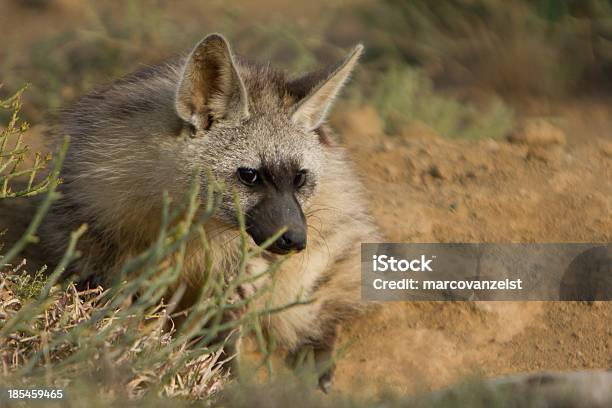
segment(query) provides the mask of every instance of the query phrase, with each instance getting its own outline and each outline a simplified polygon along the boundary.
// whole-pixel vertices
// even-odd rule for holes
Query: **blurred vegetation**
[[[409,67],[391,67],[382,73],[374,75],[372,80],[375,84],[369,91],[367,96],[362,96],[362,103],[369,103],[375,106],[385,126],[385,132],[390,135],[401,133],[402,129],[413,123],[419,123],[426,124],[442,136],[454,138],[478,139],[482,137],[497,138],[505,136],[513,126],[514,120],[514,111],[500,99],[496,97],[490,97],[488,106],[480,108],[470,102],[465,102],[436,91],[431,79],[424,75],[421,70]]]
[[[468,85],[492,89],[503,94],[524,94],[558,96],[609,86],[612,63],[612,3],[608,0],[519,0],[510,2],[494,0],[449,0],[433,2],[425,0],[385,0],[359,9],[360,20],[369,28],[363,31],[370,46],[370,60],[396,59],[411,65],[423,67],[438,85]]]
[[[162,0],[130,0],[123,2],[82,2],[81,7],[82,20],[52,31],[51,35],[36,37],[26,47],[10,43],[1,68],[4,82],[17,86],[32,82],[27,118],[41,122],[43,112],[54,116],[59,108],[82,93],[134,69],[186,51],[207,32],[220,31],[229,37],[238,52],[264,62],[270,61],[296,73],[316,67],[319,61],[331,62],[340,58],[348,47],[359,41],[365,42],[367,53],[351,98],[376,106],[385,122],[387,134],[395,134],[412,121],[419,120],[446,137],[500,137],[513,125],[516,97],[561,98],[595,92],[606,94],[610,89],[612,74],[612,2],[608,0],[447,0],[434,2],[425,0],[386,0],[378,2],[320,2],[315,10],[299,4],[262,13],[263,8],[243,2],[228,5],[218,1],[206,2],[187,1],[180,4]],[[39,13],[61,8],[56,0],[38,1],[34,7]],[[305,8],[304,16],[300,17],[299,8]]]

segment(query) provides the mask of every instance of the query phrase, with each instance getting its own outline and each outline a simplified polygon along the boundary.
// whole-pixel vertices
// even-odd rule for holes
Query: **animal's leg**
[[[320,338],[316,339],[312,339],[288,354],[286,361],[287,364],[294,369],[297,369],[300,363],[299,359],[312,350],[314,362],[314,368],[317,375],[318,385],[323,392],[328,393],[333,383],[335,371],[335,365],[333,358],[337,336],[337,326],[332,327]]]

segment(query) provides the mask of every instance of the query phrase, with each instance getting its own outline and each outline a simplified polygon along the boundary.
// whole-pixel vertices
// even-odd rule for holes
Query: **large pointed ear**
[[[182,119],[200,129],[208,129],[213,122],[222,120],[239,121],[249,117],[248,99],[245,87],[237,71],[229,44],[222,35],[212,33],[199,42],[186,60],[176,94],[175,105],[177,113]]]
[[[363,46],[359,43],[341,63],[329,69],[311,73],[290,82],[288,85],[289,90],[300,99],[293,108],[292,117],[293,122],[299,124],[309,130],[317,129],[326,118],[327,114],[340,91],[349,78],[363,50]]]

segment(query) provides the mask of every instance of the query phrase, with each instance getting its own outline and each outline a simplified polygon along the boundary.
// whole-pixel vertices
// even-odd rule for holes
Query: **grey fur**
[[[166,189],[172,198],[179,201],[188,187],[194,168],[208,170],[228,187],[218,214],[208,227],[217,266],[230,271],[237,266],[240,253],[232,191],[238,192],[241,207],[247,212],[261,200],[261,195],[238,181],[235,170],[240,167],[286,168],[289,162],[308,171],[306,185],[294,193],[307,220],[309,240],[306,249],[290,257],[278,275],[277,289],[269,299],[273,307],[293,302],[299,296],[315,298],[314,303],[289,309],[265,319],[266,326],[290,353],[310,344],[327,356],[333,349],[338,324],[362,310],[360,299],[360,242],[377,241],[378,234],[367,212],[360,182],[345,152],[322,122],[329,107],[349,75],[361,51],[359,46],[341,65],[292,79],[266,65],[257,65],[235,57],[223,37],[212,34],[200,42],[189,56],[141,70],[83,97],[65,111],[56,133],[71,135],[72,141],[63,170],[62,199],[53,209],[43,230],[44,242],[53,243],[52,251],[59,256],[63,251],[70,232],[83,223],[89,224],[89,230],[79,245],[84,256],[74,264],[74,271],[91,271],[102,281],[108,281],[124,261],[150,245],[158,234],[162,192]],[[193,290],[197,290],[204,261],[195,246],[184,269],[184,280]],[[248,265],[252,273],[265,268],[274,255],[267,254]],[[201,78],[212,78],[220,82],[202,92]],[[310,103],[308,120],[296,117],[296,111]],[[198,78],[201,69],[210,70]],[[325,379],[326,387],[331,379],[328,374]]]

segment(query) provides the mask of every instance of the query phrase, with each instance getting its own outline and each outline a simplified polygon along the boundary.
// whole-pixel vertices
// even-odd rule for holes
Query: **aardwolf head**
[[[357,46],[341,64],[293,79],[286,79],[284,75],[266,66],[253,65],[234,57],[226,40],[218,34],[211,34],[199,42],[185,61],[176,93],[175,108],[180,118],[184,121],[183,134],[197,154],[200,168],[210,172],[227,187],[217,217],[233,226],[238,225],[234,195],[238,197],[241,210],[244,211],[248,233],[258,246],[283,227],[287,229],[268,249],[276,254],[305,249],[307,242],[307,224],[305,208],[317,192],[317,186],[323,179],[329,162],[334,160],[333,151],[321,128],[332,103],[349,77],[362,51],[362,45]]]

